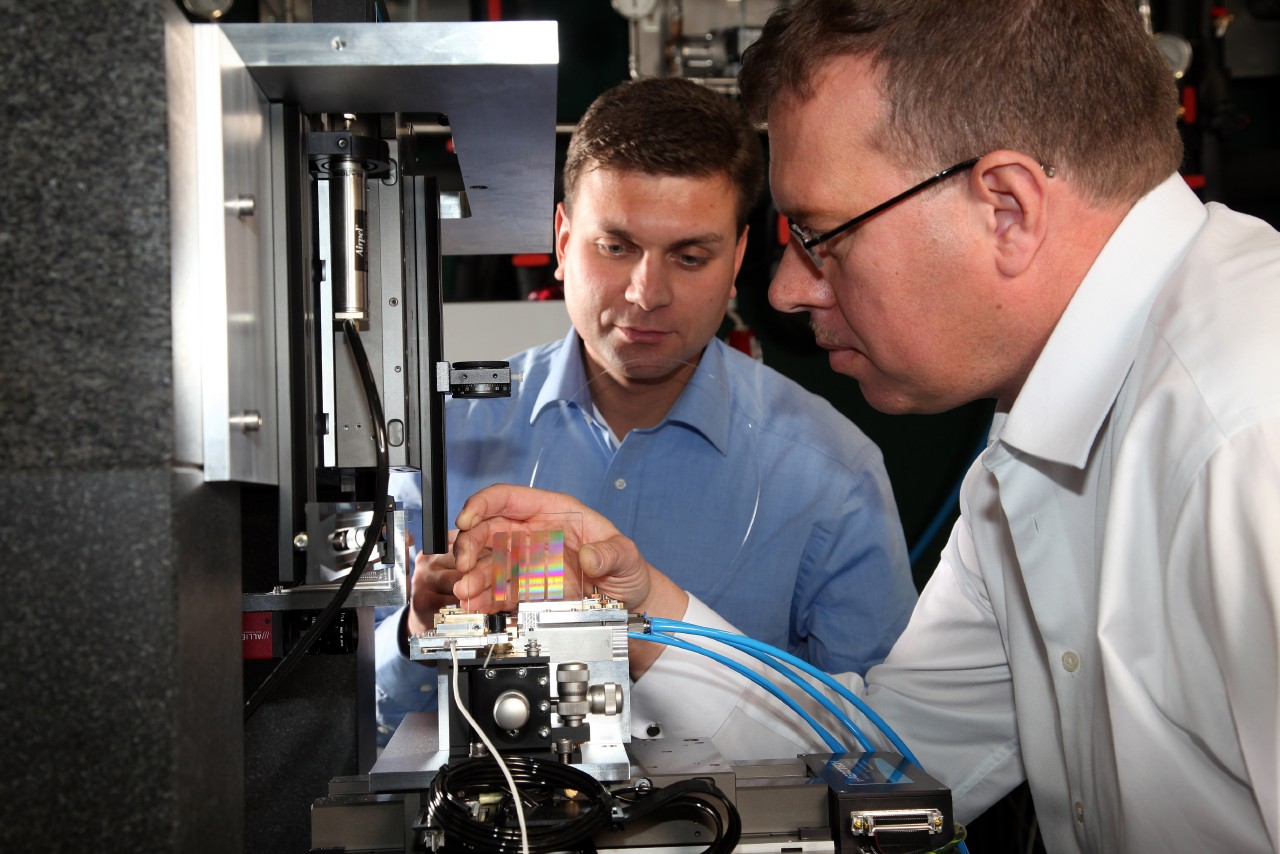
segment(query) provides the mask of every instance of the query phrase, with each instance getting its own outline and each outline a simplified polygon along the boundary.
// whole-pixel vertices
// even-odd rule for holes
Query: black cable
[[[556,761],[514,756],[505,759],[525,809],[530,854],[593,850],[591,839],[609,827],[648,817],[668,820],[693,814],[714,826],[716,835],[704,854],[731,854],[741,837],[741,819],[732,801],[709,780],[701,778],[686,779],[659,789],[627,789],[611,792],[587,773]],[[427,794],[425,826],[443,830],[448,851],[520,852],[521,836],[510,817],[512,809],[511,793],[498,765],[491,757],[457,760],[439,770]],[[489,811],[478,813],[473,809],[481,794],[498,794],[501,798]],[[557,807],[570,800],[562,794],[566,789],[577,793],[572,799],[575,814],[567,819]]]
[[[661,814],[667,820],[678,818],[687,813],[692,821],[704,820],[709,821],[716,831],[711,842],[702,854],[729,854],[734,846],[725,847],[729,837],[726,833],[725,824],[720,812],[710,802],[687,796],[682,796],[671,801]]]
[[[716,827],[716,837],[703,854],[729,854],[737,845],[742,834],[742,820],[733,802],[709,778],[692,777],[658,789],[622,789],[614,791],[613,797],[627,806],[614,810],[614,820],[623,825],[638,818],[653,816],[671,821],[677,814],[691,809],[702,816],[710,818]],[[728,826],[724,825],[721,813],[713,802],[723,804],[724,816],[728,816]]]
[[[526,813],[529,852],[538,854],[578,849],[611,824],[613,801],[608,791],[589,774],[560,762],[513,756],[505,759],[520,796],[533,806]],[[427,823],[445,832],[448,841],[473,850],[491,852],[520,852],[522,845],[519,829],[501,823],[499,819],[510,798],[506,781],[496,761],[489,756],[453,762],[440,769],[429,788],[427,803]],[[494,809],[494,820],[488,821],[474,815],[470,804],[480,793],[500,792],[504,798]],[[539,810],[549,813],[561,800],[571,800],[561,794],[565,789],[579,793],[572,799],[578,814],[572,818],[553,820],[537,814]]]
[[[615,813],[615,820],[623,823],[654,814],[686,810],[691,807],[706,815],[713,815],[717,831],[717,837],[703,854],[729,854],[737,845],[741,835],[741,819],[735,805],[711,780],[703,778],[691,778],[674,783],[660,789],[641,790],[629,789],[613,793],[621,800],[623,795],[639,794],[643,796]],[[723,807],[728,819],[727,827],[722,824],[719,813],[708,799],[718,801]]]
[[[246,702],[244,708],[244,720],[248,721],[270,692],[295,668],[307,651],[333,621],[366,568],[385,521],[390,504],[388,492],[389,462],[383,410],[371,367],[354,322],[349,319],[343,321],[343,330],[357,365],[373,421],[376,454],[375,489],[378,499],[370,525],[366,529],[365,540],[355,562],[332,599],[300,640],[271,672]]]

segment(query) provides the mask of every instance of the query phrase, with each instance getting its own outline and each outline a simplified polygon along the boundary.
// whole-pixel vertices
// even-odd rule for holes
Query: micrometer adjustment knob
[[[556,711],[571,726],[581,721],[591,711],[588,696],[590,674],[587,664],[580,662],[566,662],[558,665],[556,677],[558,692]]]
[[[616,683],[606,683],[590,686],[588,693],[590,712],[594,714],[600,714],[611,716],[619,714],[623,708],[624,696],[622,685]]]

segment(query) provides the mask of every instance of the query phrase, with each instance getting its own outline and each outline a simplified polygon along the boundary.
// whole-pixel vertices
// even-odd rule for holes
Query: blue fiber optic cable
[[[821,705],[840,722],[865,751],[873,751],[875,748],[859,727],[823,693],[773,657],[764,652],[751,649],[741,649],[743,651],[782,674]]]
[[[864,750],[874,751],[875,747],[858,726],[824,694],[774,657],[763,651],[736,646],[735,647],[748,654],[782,674],[821,705],[846,728]]]
[[[878,727],[881,733],[890,741],[900,754],[923,770],[923,766],[892,728],[860,698],[828,674],[808,663],[782,650],[749,637],[722,630],[661,618],[649,618],[650,631],[656,632],[684,633],[707,637],[737,648],[749,654],[754,654],[753,649],[762,651],[802,670],[834,690],[851,703]],[[754,677],[754,672],[723,656],[690,644],[690,648],[736,666],[739,671]],[[666,636],[629,633],[629,637],[650,640]],[[962,840],[956,848],[963,854],[968,854],[967,846]],[[801,713],[812,725],[819,726],[805,713]],[[794,710],[798,708],[792,700],[786,704]],[[777,686],[765,685],[767,691]]]
[[[656,632],[697,635],[711,638],[747,652],[752,648],[761,650],[800,669],[834,690],[851,703],[868,718],[905,758],[923,769],[922,765],[892,728],[860,698],[828,674],[791,654],[754,639],[722,630],[659,618],[650,618],[651,631]]]
[[[661,634],[647,634],[628,632],[628,637],[632,639],[661,643],[704,655],[736,671],[776,697],[804,719],[834,752],[848,752],[839,741],[793,699],[778,687],[742,664],[718,653],[673,637]]]
[[[840,722],[865,751],[874,751],[875,747],[858,726],[825,695],[810,683],[799,676],[776,658],[762,651],[740,647],[735,647],[747,653],[785,676],[822,706]]]

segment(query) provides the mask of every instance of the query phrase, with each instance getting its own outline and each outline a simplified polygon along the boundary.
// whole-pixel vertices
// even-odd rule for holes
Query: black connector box
[[[873,752],[803,756],[810,774],[827,785],[831,830],[838,854],[890,854],[894,852],[927,852],[942,848],[953,840],[954,825],[950,790],[914,764],[896,753]]]

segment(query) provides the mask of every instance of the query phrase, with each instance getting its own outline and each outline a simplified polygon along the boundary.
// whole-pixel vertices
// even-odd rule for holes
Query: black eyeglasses
[[[816,249],[819,245],[877,215],[950,176],[971,169],[981,158],[972,158],[947,168],[905,191],[836,227],[823,233],[814,235],[811,230],[794,222],[789,222],[789,230],[811,261],[820,270],[823,266],[823,262]]]

